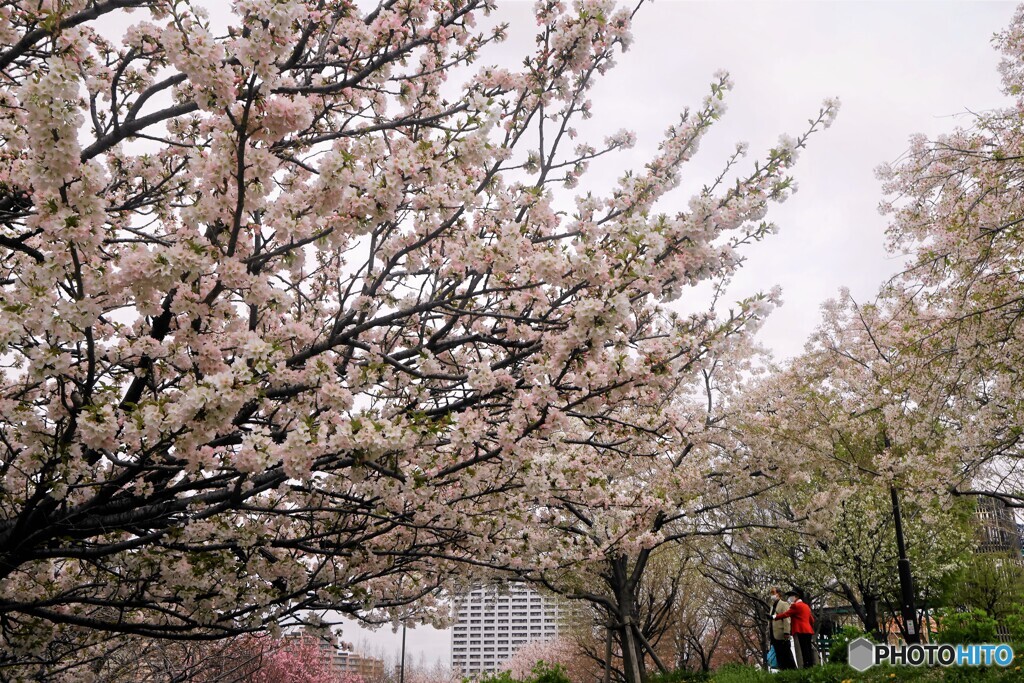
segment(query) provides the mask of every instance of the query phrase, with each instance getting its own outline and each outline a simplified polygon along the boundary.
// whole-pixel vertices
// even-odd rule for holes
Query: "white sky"
[[[653,153],[663,131],[686,105],[698,106],[716,69],[729,69],[737,86],[728,98],[729,109],[685,175],[692,189],[710,178],[734,143],[743,139],[751,144],[751,157],[773,145],[781,132],[799,133],[825,97],[839,96],[844,104],[834,127],[814,137],[794,171],[801,191],[769,213],[781,232],[753,250],[734,286],[737,295],[781,284],[785,302],[762,330],[761,340],[782,359],[799,353],[818,319],[820,303],[846,285],[860,300],[871,298],[881,282],[899,269],[900,262],[886,256],[884,242],[885,219],[876,212],[882,194],[873,169],[902,155],[911,134],[936,135],[968,121],[959,115],[1005,105],[996,68],[1000,58],[989,43],[994,33],[1007,26],[1015,7],[1009,2],[675,2],[660,0],[643,6],[634,25],[635,43],[593,93],[594,117],[587,128],[611,133],[625,126],[638,134],[638,146],[614,160],[614,169],[594,169],[599,175],[641,166]],[[512,35],[496,59],[522,57],[532,44],[532,2],[512,1],[500,7],[498,18],[510,22]],[[407,651],[416,659],[449,661],[448,632],[422,627],[408,631]],[[365,635],[353,624],[345,629],[345,640],[368,643],[396,659],[401,636],[386,629]],[[671,213],[684,207],[689,194],[683,188],[659,208]]]

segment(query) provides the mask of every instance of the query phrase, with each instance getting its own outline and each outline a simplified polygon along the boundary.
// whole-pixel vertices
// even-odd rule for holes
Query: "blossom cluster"
[[[466,78],[454,102],[441,95],[448,74],[472,70],[483,49],[504,37],[504,27],[474,28],[493,8],[488,0],[390,2],[365,15],[350,1],[238,0],[224,36],[198,4],[153,2],[118,42],[102,37],[97,27],[118,4],[65,3],[43,10],[26,1],[0,14],[0,33],[22,37],[0,50],[6,74],[0,120],[0,407],[2,587],[5,647],[20,662],[46,669],[52,642],[102,647],[105,633],[208,637],[265,629],[300,611],[333,609],[371,620],[441,618],[430,597],[439,586],[473,579],[475,566],[553,566],[606,553],[646,551],[672,534],[664,525],[718,505],[700,498],[710,461],[723,458],[695,390],[713,373],[716,391],[735,385],[751,351],[750,336],[773,305],[775,294],[753,295],[720,320],[714,310],[683,318],[666,308],[690,284],[728,279],[739,265],[742,246],[770,234],[766,208],[787,194],[795,152],[835,114],[828,103],[803,135],[785,141],[728,187],[714,184],[674,215],[657,210],[722,109],[731,81],[718,74],[705,101],[668,130],[656,157],[641,171],[626,173],[609,196],[576,195],[571,218],[560,209],[562,191],[578,182],[592,158],[632,146],[632,134],[616,133],[602,142],[573,141],[576,122],[592,115],[589,90],[630,42],[630,11],[607,0],[537,3],[537,45],[518,71],[485,66]],[[567,505],[602,511],[585,544],[558,533]],[[710,455],[699,461],[673,456],[691,444]]]

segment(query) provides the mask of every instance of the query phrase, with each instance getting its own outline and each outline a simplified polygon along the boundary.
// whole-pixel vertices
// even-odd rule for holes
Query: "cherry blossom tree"
[[[699,559],[700,572],[706,581],[716,587],[729,633],[724,636],[731,651],[746,663],[751,660],[755,663],[764,662],[770,647],[771,604],[770,591],[773,586],[787,591],[796,585],[805,585],[789,570],[779,571],[780,557],[788,557],[787,530],[794,525],[788,520],[774,520],[769,518],[760,526],[753,526],[720,538],[703,550]],[[678,639],[686,641],[682,635]]]
[[[590,603],[603,613],[621,658],[623,681],[638,683],[647,677],[648,659],[660,670],[668,670],[655,648],[669,622],[657,616],[657,610],[644,609],[643,595],[650,592],[655,557],[660,550],[699,538],[731,534],[750,525],[763,525],[756,515],[759,499],[800,473],[787,467],[793,460],[781,449],[752,450],[738,432],[743,419],[737,394],[745,387],[744,378],[756,370],[751,337],[765,311],[754,298],[733,310],[746,312],[746,321],[733,316],[724,321],[704,324],[702,341],[673,375],[674,386],[659,395],[652,393],[628,408],[620,406],[604,410],[611,424],[585,423],[589,431],[568,442],[572,459],[550,459],[534,475],[546,479],[548,490],[535,512],[547,527],[546,534],[532,528],[520,534],[520,546],[509,539],[510,565],[546,587],[569,598]],[[545,551],[528,567],[513,554],[527,542]],[[808,506],[823,505],[822,496],[809,496]],[[610,458],[617,464],[599,466]]]
[[[263,656],[259,669],[245,679],[245,683],[365,683],[361,677],[351,672],[338,672],[331,661],[334,643],[325,649],[316,638],[303,634],[301,636],[275,641],[266,636],[243,636],[261,648]]]
[[[846,290],[824,307],[822,323],[808,342],[807,352],[744,394],[743,441],[766,458],[770,475],[776,477],[791,501],[813,501],[801,510],[786,510],[780,524],[805,535],[807,545],[793,544],[770,573],[800,579],[825,576],[819,587],[846,596],[868,628],[878,627],[877,611],[868,605],[891,593],[896,554],[891,539],[891,511],[882,492],[895,488],[907,496],[908,540],[919,588],[932,588],[957,564],[953,560],[966,539],[949,495],[994,495],[1010,505],[1022,506],[1021,436],[1022,286],[1020,158],[1024,98],[1024,8],[996,41],[1004,54],[1002,69],[1005,92],[1015,100],[1013,106],[973,117],[973,125],[932,141],[916,136],[901,161],[880,170],[888,196],[882,210],[891,215],[890,248],[909,259],[907,269],[883,287],[874,302],[858,302]]]
[[[225,637],[328,609],[372,619],[431,617],[433,592],[461,568],[502,553],[509,533],[527,535],[536,518],[513,514],[536,500],[590,501],[643,519],[648,531],[629,543],[642,553],[682,513],[680,493],[656,493],[653,502],[597,485],[626,462],[654,462],[643,449],[627,452],[607,439],[618,429],[650,434],[663,419],[629,406],[656,405],[713,350],[748,332],[765,314],[771,295],[752,296],[727,317],[670,315],[664,307],[692,283],[726,280],[740,263],[742,247],[771,233],[765,209],[792,189],[787,173],[806,137],[783,139],[764,161],[739,174],[742,146],[685,209],[669,215],[655,210],[722,111],[730,79],[717,75],[706,101],[669,128],[655,158],[606,193],[572,192],[596,158],[633,144],[630,133],[612,134],[600,144],[577,140],[577,121],[591,116],[590,87],[629,43],[631,12],[605,0],[536,3],[537,46],[517,70],[477,65],[506,30],[488,18],[492,0],[387,0],[366,13],[347,0],[237,0],[222,27],[199,3],[186,0],[73,0],[7,3],[0,10],[0,362],[0,508],[1,664],[47,670],[52,643],[99,644],[112,633],[178,639]],[[666,474],[695,485],[682,447],[666,471],[628,466],[634,482]],[[602,522],[595,546],[614,547],[626,529]],[[809,129],[829,124],[835,110],[830,102]]]
[[[162,681],[177,683],[366,683],[360,675],[342,670],[333,663],[333,652],[339,643],[308,636],[276,639],[264,634],[244,634],[237,637],[211,641],[158,639],[124,635],[115,637],[102,652],[102,656],[86,662],[77,661],[73,654],[64,652],[66,668],[47,672],[45,680],[93,680],[105,683],[134,683]]]
[[[831,460],[832,478],[868,480],[899,488],[922,513],[923,520],[909,519],[908,550],[918,545],[912,563],[916,588],[935,592],[938,579],[956,565],[944,564],[963,544],[949,518],[949,495],[992,495],[1013,506],[1024,506],[1021,451],[1022,341],[1021,234],[1020,154],[1024,105],[1024,11],[1019,10],[1008,29],[997,36],[1005,93],[1015,101],[1006,108],[971,116],[971,126],[931,140],[916,135],[901,160],[880,170],[887,196],[881,210],[890,216],[890,251],[907,259],[906,269],[882,287],[874,302],[857,302],[847,291],[825,307],[823,323],[811,340],[808,353],[789,371],[797,381],[782,389],[791,397],[778,402],[775,425],[786,425],[792,444],[811,460],[817,454]],[[892,589],[883,587],[889,575],[875,573],[880,563],[892,566],[894,553],[888,542],[889,513],[860,499],[836,506],[859,521],[834,526],[810,558],[838,560],[835,584],[855,608],[866,628],[877,629],[878,616],[873,604]],[[792,391],[795,384],[808,388],[808,392]]]
[[[931,587],[955,565],[942,565],[962,547],[963,535],[949,519],[950,495],[992,495],[1013,506],[1023,505],[1021,457],[1021,303],[1020,157],[1024,84],[1024,12],[1019,10],[1009,28],[995,38],[1002,53],[1003,91],[1015,101],[1010,107],[972,116],[972,125],[932,140],[917,135],[901,160],[880,170],[887,196],[881,210],[891,217],[889,233],[891,252],[907,259],[907,268],[883,286],[872,302],[857,301],[846,291],[825,306],[821,325],[809,341],[807,352],[777,377],[762,397],[766,444],[778,443],[806,465],[807,479],[833,485],[837,515],[818,515],[812,530],[819,542],[808,557],[836,563],[832,588],[846,595],[867,628],[877,628],[878,617],[871,605],[879,600],[889,573],[875,574],[880,564],[892,566],[894,554],[887,534],[891,514],[868,486],[896,487],[921,514],[916,531],[908,531],[908,546],[919,545],[912,564],[918,588]]]
[[[1021,144],[1024,126],[1024,13],[1019,9],[1010,26],[995,39],[1004,56],[1000,67],[1005,94],[1013,98],[1012,106],[972,117],[972,126],[929,141],[922,136],[913,138],[910,149],[900,162],[881,171],[888,197],[882,208],[892,216],[889,234],[893,249],[910,255],[910,266],[884,294],[904,324],[912,326],[903,346],[917,361],[907,379],[914,400],[942,416],[943,427],[957,436],[949,441],[948,458],[957,465],[959,477],[950,483],[959,493],[977,491],[999,495],[1006,503],[1023,506],[1021,458],[1022,390],[1020,367],[1024,356],[1024,329],[1020,320],[1024,307],[1020,277],[1024,236],[1021,229]]]
[[[830,578],[821,588],[851,606],[866,631],[881,633],[886,614],[893,615],[897,624],[901,624],[898,577],[894,570],[898,559],[891,506],[887,492],[867,488],[838,505],[831,531],[804,548],[801,558],[804,574]],[[954,505],[951,510],[944,510],[934,503],[927,508],[911,500],[902,506],[908,556],[912,566],[917,605],[933,604],[943,581],[964,564],[973,543],[969,509]]]
[[[868,380],[858,395],[885,411],[890,441],[886,446],[906,468],[933,473],[934,485],[957,495],[989,494],[1017,507],[1024,505],[1021,450],[1022,396],[1021,362],[1024,358],[1021,283],[1023,233],[1021,229],[1021,141],[1024,136],[1024,11],[1019,10],[1009,27],[995,38],[1003,56],[1001,67],[1004,93],[1013,100],[1011,106],[971,116],[971,125],[931,140],[915,135],[907,152],[895,163],[879,169],[886,194],[882,209],[891,219],[888,233],[891,252],[907,259],[907,268],[882,288],[876,301],[863,304],[844,293],[827,312],[825,349],[831,349],[832,359]]]
[[[943,580],[962,563],[971,541],[969,522],[973,506],[950,496],[950,461],[943,456],[950,435],[933,413],[908,397],[905,380],[914,364],[914,357],[884,343],[895,319],[878,303],[861,305],[847,295],[825,304],[823,321],[808,343],[805,353],[770,375],[745,397],[750,403],[745,436],[754,448],[787,450],[794,462],[785,486],[770,506],[761,501],[765,510],[787,522],[773,535],[746,544],[772,583],[794,586],[850,605],[865,630],[880,633],[887,611],[899,617],[898,555],[892,498],[894,488],[902,500],[902,523],[918,604],[934,601]],[[815,491],[822,503],[795,509],[792,503],[810,498]]]
[[[602,673],[594,661],[590,659],[574,639],[565,637],[560,637],[551,640],[541,641],[532,641],[520,647],[513,656],[503,664],[502,670],[510,672],[514,679],[521,680],[528,678],[539,661],[551,666],[558,666],[570,681],[588,681],[600,679]]]

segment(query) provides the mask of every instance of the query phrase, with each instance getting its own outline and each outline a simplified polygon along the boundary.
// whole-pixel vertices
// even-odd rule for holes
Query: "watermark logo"
[[[874,652],[874,643],[865,638],[858,638],[848,643],[848,661],[851,667],[859,672],[863,672],[875,664],[873,650]]]
[[[896,646],[874,643],[864,638],[859,638],[848,643],[848,661],[851,667],[860,673],[877,664],[921,666],[1009,666],[1015,657],[1012,647],[1006,644],[978,644],[962,645],[940,644],[913,644]]]

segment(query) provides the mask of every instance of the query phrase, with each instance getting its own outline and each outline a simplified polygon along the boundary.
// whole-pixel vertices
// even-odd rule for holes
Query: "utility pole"
[[[406,644],[406,626],[403,622],[402,631],[401,658],[399,683],[404,683]]]
[[[901,597],[901,612],[905,625],[907,644],[916,644],[922,642],[917,626],[917,617],[910,563],[906,551],[898,493],[895,486],[891,486],[890,491],[892,503],[898,552],[898,569]]]

